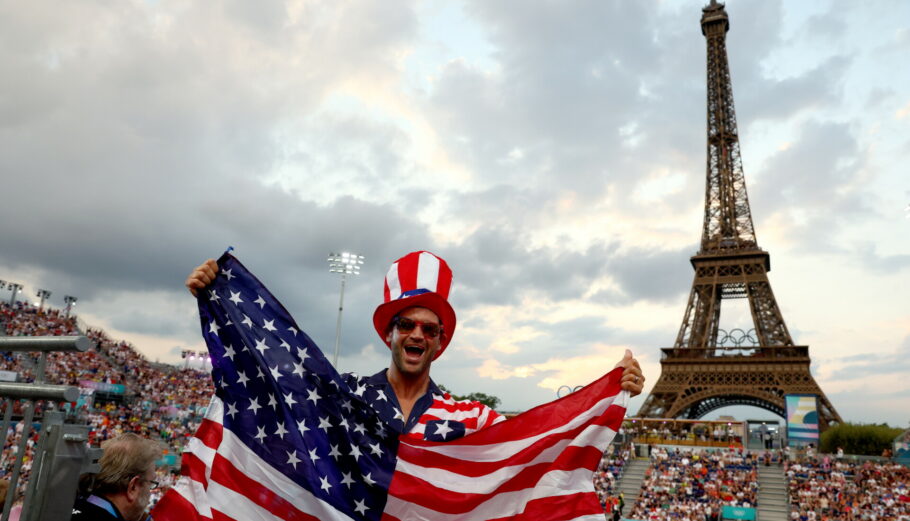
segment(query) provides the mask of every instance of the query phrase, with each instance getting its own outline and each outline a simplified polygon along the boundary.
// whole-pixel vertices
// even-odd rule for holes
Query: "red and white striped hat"
[[[450,342],[456,328],[456,314],[447,300],[452,280],[452,272],[445,260],[427,251],[415,251],[402,257],[392,264],[385,278],[384,287],[384,302],[376,308],[373,317],[374,327],[382,340],[388,347],[387,329],[390,322],[399,312],[411,307],[423,307],[435,312],[444,327],[445,335],[441,340],[440,350],[436,353],[436,359],[440,356]]]

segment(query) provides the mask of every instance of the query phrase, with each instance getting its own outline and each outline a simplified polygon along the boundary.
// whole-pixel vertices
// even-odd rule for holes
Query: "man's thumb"
[[[628,361],[632,360],[633,356],[631,350],[627,349],[626,349],[623,357],[614,367],[614,368],[621,367],[626,367],[628,362]]]

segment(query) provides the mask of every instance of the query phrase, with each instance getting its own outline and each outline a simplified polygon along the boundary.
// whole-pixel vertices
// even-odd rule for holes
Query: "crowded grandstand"
[[[52,352],[47,354],[45,377],[47,383],[79,386],[82,393],[79,402],[52,404],[38,401],[35,416],[40,418],[43,410],[52,406],[65,412],[69,418],[90,424],[89,443],[97,447],[104,441],[125,432],[134,432],[165,444],[165,459],[159,469],[159,480],[163,485],[153,492],[159,498],[174,479],[174,469],[179,466],[179,453],[198,427],[214,390],[208,372],[151,362],[130,343],[111,339],[103,330],[88,328],[80,331],[76,317],[65,317],[62,311],[54,309],[41,309],[28,303],[18,302],[13,306],[0,303],[0,330],[11,336],[68,336],[85,334],[95,345],[87,352]],[[14,402],[13,417],[21,420],[9,427],[0,461],[0,472],[4,478],[10,475],[23,428],[20,402]],[[39,353],[2,353],[1,370],[17,372],[21,382],[33,382]],[[31,453],[38,439],[38,432],[33,430],[23,461],[17,496],[22,498],[31,468]]]
[[[625,431],[604,454],[592,482],[608,519],[636,519],[652,521],[719,521],[723,507],[757,508],[761,481],[757,474],[760,467],[777,467],[786,481],[790,521],[910,521],[910,471],[906,466],[886,460],[849,461],[843,456],[779,450],[749,450],[742,447],[742,433],[720,424],[706,427],[692,422],[663,422],[658,429],[627,421]],[[88,352],[47,353],[46,382],[80,387],[82,394],[77,403],[37,403],[36,417],[49,408],[65,411],[70,420],[90,424],[89,443],[93,446],[127,431],[158,441],[166,447],[153,500],[160,498],[176,478],[182,450],[199,426],[213,390],[209,372],[151,362],[130,343],[113,339],[100,329],[79,327],[77,319],[55,309],[43,309],[21,302],[14,305],[0,304],[0,331],[10,336],[58,336],[87,335],[95,344]],[[0,458],[0,474],[5,478],[10,475],[23,429],[20,403],[14,402],[13,417]],[[19,381],[33,382],[39,354],[3,352],[0,370],[17,373]],[[648,463],[636,497],[623,496],[618,486],[636,453]],[[31,467],[32,452],[39,436],[35,430],[27,444],[16,498],[21,502]],[[645,444],[636,448],[635,440]]]

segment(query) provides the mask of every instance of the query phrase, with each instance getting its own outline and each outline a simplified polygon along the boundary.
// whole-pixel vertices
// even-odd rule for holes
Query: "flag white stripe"
[[[205,464],[207,468],[211,467],[214,461],[216,450],[206,446],[199,438],[193,437],[189,441],[185,452],[189,452],[193,454]]]
[[[213,509],[224,513],[234,519],[245,521],[282,521],[282,518],[276,516],[258,504],[239,493],[218,483],[211,483],[208,489],[207,493]]]
[[[555,460],[568,446],[593,446],[601,451],[605,449],[594,445],[596,441],[610,440],[615,436],[615,432],[608,427],[596,426],[589,426],[577,438],[563,440],[544,450],[532,460],[522,464],[503,467],[486,475],[478,476],[467,476],[444,469],[421,466],[399,459],[395,471],[417,477],[436,487],[457,493],[486,494],[491,493],[505,481],[514,476],[526,467]]]
[[[390,293],[390,300],[396,300],[401,294],[401,287],[398,270],[399,268],[399,263],[397,262],[390,267],[386,277],[386,282],[389,287]]]
[[[416,288],[423,288],[435,292],[437,289],[437,285],[440,266],[439,259],[435,256],[427,252],[424,252],[419,255]]]
[[[477,415],[477,408],[468,410],[461,410],[450,412],[443,408],[439,407],[432,407],[424,414],[448,420],[462,421],[466,419],[478,418],[478,426],[483,424],[486,420],[488,413],[485,409],[482,415]]]
[[[582,492],[594,492],[592,472],[586,469],[570,471],[555,471],[546,473],[538,482],[535,487],[516,491],[497,494],[468,512],[456,514],[442,513],[426,507],[402,500],[390,495],[384,511],[402,520],[415,521],[473,521],[503,517],[510,513],[521,513],[530,501],[543,498],[554,497]],[[602,514],[593,519],[602,519]]]
[[[217,450],[218,454],[227,459],[247,476],[297,508],[322,520],[348,521],[350,517],[336,509],[299,485],[263,460],[240,440],[228,429],[224,427],[222,441]],[[210,477],[215,451],[203,444],[199,439],[194,437],[189,441],[194,454],[206,463],[206,475],[209,479],[208,495],[211,499],[212,485],[215,481]],[[222,419],[218,412],[224,409],[220,399],[214,398],[206,418],[221,425]],[[201,488],[201,483],[193,482]]]
[[[212,515],[205,489],[202,483],[186,478],[181,478],[174,486],[172,490],[182,496],[186,501],[192,505],[199,515],[211,519]]]
[[[601,399],[588,409],[564,424],[545,432],[526,438],[518,440],[503,442],[490,446],[477,446],[461,445],[454,443],[419,447],[424,450],[455,458],[479,462],[499,461],[503,459],[502,454],[514,454],[533,444],[540,439],[553,434],[565,432],[585,424],[593,417],[601,414],[612,404],[619,406],[626,407],[629,395],[628,391],[621,391],[619,394]],[[405,438],[402,443],[409,444]]]

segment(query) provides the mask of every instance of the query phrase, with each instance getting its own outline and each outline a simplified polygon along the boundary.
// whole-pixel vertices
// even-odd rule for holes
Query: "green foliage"
[[[475,392],[465,395],[457,395],[453,393],[444,386],[439,384],[439,388],[445,392],[448,392],[456,400],[470,400],[477,401],[495,410],[501,402],[499,398],[492,395],[488,395],[484,393]]]
[[[819,451],[825,453],[835,453],[838,447],[843,447],[845,454],[880,456],[885,448],[891,448],[894,438],[900,434],[903,429],[890,427],[886,424],[862,424],[844,423],[828,429],[821,435]]]

